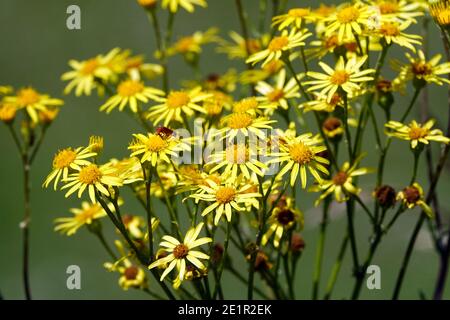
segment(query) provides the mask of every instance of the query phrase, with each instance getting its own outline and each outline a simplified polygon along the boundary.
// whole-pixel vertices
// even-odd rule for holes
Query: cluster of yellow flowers
[[[258,32],[249,29],[242,1],[236,1],[242,30],[229,32],[230,40],[222,39],[216,28],[181,37],[176,42],[171,39],[174,20],[181,8],[192,14],[198,6],[207,7],[205,0],[138,0],[154,25],[157,63],[147,63],[142,56],[133,56],[130,51],[117,48],[83,61],[70,60],[71,69],[61,77],[68,82],[65,94],[90,95],[95,89],[103,99],[99,111],[127,111],[142,128],[130,138],[129,153],[125,158],[100,162],[103,138],[93,136],[87,146],[63,148],[54,155],[52,171],[44,181],[45,188],[52,183],[55,191],[61,182],[67,198],[74,193],[80,198],[87,192],[90,202],[84,201],[79,209],[72,209],[73,217],[56,219],[56,230],[71,236],[83,225],[99,237],[115,262],[104,264],[108,270],[121,273],[119,283],[124,289],[139,288],[155,296],[154,289],[143,268],[148,267],[168,298],[174,298],[173,292],[164,282],[175,269],[171,281],[180,297],[223,298],[221,278],[224,269],[238,275],[229,253],[230,241],[248,266],[247,275],[236,277],[248,285],[248,298],[253,298],[253,290],[262,297],[295,298],[295,268],[305,244],[300,234],[305,223],[302,211],[308,204],[298,200],[302,192],[318,192],[315,206],[323,204],[324,220],[333,201],[346,203],[348,218],[348,238],[342,243],[345,249],[349,242],[357,277],[353,299],[359,296],[361,278],[371,260],[360,264],[353,221],[357,206],[368,215],[375,232],[374,251],[383,235],[404,211],[418,206],[431,218],[434,214],[417,179],[418,160],[430,141],[449,144],[449,140],[430,118],[424,124],[411,119],[418,96],[427,85],[449,86],[450,62],[442,62],[439,54],[429,58],[422,45],[425,39],[411,31],[420,19],[428,19],[430,13],[445,34],[450,10],[447,1],[434,1],[430,6],[424,1],[402,0],[351,1],[334,6],[322,4],[316,8],[275,6],[270,28],[265,26],[264,19]],[[61,102],[26,87],[12,96],[8,87],[0,87],[3,98],[0,109],[0,120],[11,123],[18,110],[25,110],[32,124],[44,123],[56,115]],[[384,184],[383,173],[386,156],[393,138],[409,141],[414,161],[412,180],[399,192]],[[221,74],[202,75],[198,67],[204,56],[202,46],[215,45],[218,52],[241,62],[242,70],[231,69]],[[176,88],[170,87],[169,59],[179,54],[195,72],[196,78],[183,82]],[[116,244],[118,255],[105,243],[100,226],[100,218],[108,216],[122,237]],[[130,188],[146,214],[146,218],[122,214],[124,187]],[[378,178],[368,191],[374,195],[374,210],[361,197],[360,177],[375,171]],[[407,59],[392,61],[395,77],[384,77],[384,67],[392,47],[403,50]],[[372,121],[378,151],[362,148],[368,121]],[[377,171],[360,165],[366,153],[380,157]],[[160,27],[159,7],[168,11],[169,20],[164,38]],[[268,286],[266,292],[254,285],[254,272],[259,272]],[[414,94],[408,106],[399,102],[411,86]],[[280,259],[285,261],[284,285],[280,284]],[[397,211],[390,223],[386,220],[386,212],[397,206]],[[193,280],[196,293],[191,293],[182,283]],[[378,126],[378,110],[385,116],[385,126]],[[319,247],[318,256],[321,262],[324,249]],[[182,228],[188,223],[189,229],[183,237]],[[160,250],[155,249],[155,240],[160,240]],[[321,275],[320,261],[316,271]]]

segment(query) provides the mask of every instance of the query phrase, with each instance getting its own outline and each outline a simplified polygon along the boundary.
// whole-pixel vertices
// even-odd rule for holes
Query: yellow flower
[[[315,21],[315,16],[311,14],[311,10],[308,8],[292,8],[285,14],[280,15],[273,17],[272,22],[273,20],[272,26],[280,25],[278,27],[279,30],[282,30],[292,25],[294,28],[301,29],[304,25],[306,23]]]
[[[204,0],[162,0],[162,7],[165,9],[169,8],[169,10],[173,13],[177,12],[179,8],[180,7],[184,8],[187,11],[191,13],[194,12],[194,5],[197,5],[202,7],[206,7],[207,5],[206,1]]]
[[[121,275],[118,282],[120,287],[124,290],[128,290],[129,288],[144,289],[148,287],[147,278],[144,270],[132,263],[129,258],[129,254],[126,253],[121,242],[116,239],[115,244],[122,257],[114,263],[105,263],[104,266],[108,271],[113,272],[117,272]]]
[[[261,50],[262,44],[265,40],[265,36],[261,39],[255,39],[251,38],[246,41],[241,35],[236,32],[232,31],[229,34],[229,36],[233,42],[229,42],[224,40],[220,41],[220,46],[216,51],[227,54],[229,59],[244,59],[248,58],[248,56],[253,54]]]
[[[274,235],[273,244],[275,248],[278,248],[281,240],[283,236],[284,232],[294,227],[297,223],[300,229],[302,229],[304,225],[304,218],[303,213],[299,210],[293,207],[293,202],[291,197],[286,198],[284,203],[276,206],[268,220],[269,226],[267,232],[263,235],[261,243],[264,247],[268,243],[269,239]]]
[[[244,211],[246,207],[240,207],[239,204],[250,205],[257,207],[260,205],[256,198],[262,196],[256,192],[249,192],[249,189],[253,189],[251,185],[246,185],[239,187],[235,181],[231,180],[225,181],[224,183],[218,184],[211,180],[209,180],[207,185],[199,185],[199,189],[204,193],[195,193],[189,196],[199,201],[214,202],[202,211],[202,216],[205,216],[215,210],[214,224],[217,225],[224,214],[228,222],[231,221],[233,209],[237,211],[237,212]]]
[[[150,265],[149,268],[150,269],[163,265],[168,265],[162,274],[160,280],[161,281],[176,267],[178,273],[178,277],[182,282],[185,278],[187,267],[187,263],[190,263],[201,270],[205,270],[206,268],[200,259],[208,260],[209,256],[199,251],[192,249],[213,241],[212,239],[207,237],[199,238],[198,237],[203,228],[204,224],[200,223],[195,228],[191,228],[186,234],[182,242],[171,236],[166,235],[162,237],[162,241],[160,245],[166,253],[170,253],[165,257],[157,260]]]
[[[116,174],[116,170],[107,165],[103,166],[99,166],[93,163],[75,169],[77,172],[70,174],[68,178],[63,180],[67,183],[60,189],[69,189],[65,195],[66,198],[78,190],[78,197],[79,199],[87,188],[90,199],[93,203],[96,203],[96,191],[97,191],[107,196],[111,196],[107,188],[111,186],[114,187],[122,186],[123,182]]]
[[[446,27],[450,25],[450,1],[446,0],[430,0],[429,2],[428,0],[429,6],[429,11],[431,16],[433,17],[437,24],[441,26]]]
[[[73,208],[69,211],[74,214],[72,217],[60,218],[55,219],[54,221],[56,225],[54,230],[63,234],[70,236],[74,234],[82,227],[86,225],[90,225],[93,221],[101,218],[107,215],[106,211],[102,207],[99,203],[90,203],[86,201],[82,201],[81,208]],[[116,211],[112,203],[108,203],[108,209],[112,212]],[[124,202],[119,201],[119,206]]]
[[[397,195],[397,200],[401,200],[404,206],[405,206],[409,209],[419,206],[426,213],[429,218],[433,218],[434,214],[431,208],[427,204],[424,200],[424,195],[422,187],[417,183],[413,183],[412,185],[407,187],[401,191]]]
[[[19,90],[15,96],[8,96],[4,98],[5,102],[14,104],[18,109],[24,108],[31,119],[36,125],[39,121],[38,111],[45,111],[49,108],[56,107],[63,105],[64,103],[62,100],[53,98],[45,94],[41,94],[34,89],[30,87]]]
[[[244,177],[250,180],[250,171],[255,173],[260,176],[264,176],[263,170],[268,169],[266,165],[257,159],[262,157],[262,154],[256,145],[252,145],[248,146],[243,143],[236,144],[229,144],[224,151],[221,151],[211,155],[207,164],[217,164],[210,170],[210,174],[224,168],[222,175],[226,176],[230,176],[232,180],[237,178],[239,172],[243,173]]]
[[[277,61],[281,59],[284,54],[289,52],[291,49],[306,45],[305,44],[304,40],[309,37],[311,33],[304,31],[300,31],[293,29],[289,32],[285,30],[278,36],[273,38],[270,42],[268,46],[265,50],[258,52],[249,57],[245,62],[255,64],[261,61],[265,61],[262,64],[263,67],[272,61]]]
[[[13,122],[16,116],[17,112],[17,108],[14,104],[10,103],[3,103],[5,104],[0,104],[0,120],[6,123],[9,123]]]
[[[369,9],[368,6],[360,2],[356,2],[355,4],[346,4],[341,7],[329,17],[324,19],[325,22],[330,23],[326,26],[325,35],[328,36],[337,32],[339,42],[341,43],[346,40],[351,40],[355,39],[355,35],[361,35],[364,29],[368,24],[368,19],[376,13]]]
[[[375,0],[371,2],[379,11],[382,21],[392,21],[397,20],[404,21],[417,22],[415,17],[422,16],[423,14],[420,3],[412,1],[404,0]]]
[[[332,178],[328,180],[324,180],[316,189],[324,191],[315,202],[316,206],[329,195],[333,193],[337,202],[346,202],[349,198],[349,194],[359,195],[361,189],[354,186],[353,182],[353,178],[366,174],[371,172],[371,169],[365,168],[357,168],[361,158],[355,160],[353,165],[351,167],[349,162],[345,162],[342,166],[338,172],[336,172]]]
[[[175,137],[172,133],[168,136],[156,133],[157,134],[148,133],[147,135],[139,134],[135,134],[133,135],[135,139],[128,148],[132,151],[131,157],[138,156],[142,164],[143,162],[149,161],[153,167],[157,165],[159,159],[167,163],[171,163],[170,156],[177,157],[177,151],[186,150],[190,149],[188,143],[190,139],[182,139]]]
[[[180,122],[184,122],[184,117],[193,115],[195,111],[202,113],[207,113],[199,103],[204,101],[212,95],[202,92],[201,87],[197,87],[188,91],[183,90],[170,92],[166,97],[159,97],[155,100],[162,103],[161,104],[151,107],[147,117],[152,120],[157,124],[164,121],[164,126],[167,126],[173,120]]]
[[[322,179],[318,171],[319,171],[327,175],[329,174],[328,170],[322,164],[329,164],[328,160],[318,155],[320,153],[326,150],[326,147],[318,144],[322,142],[321,138],[318,135],[314,136],[310,133],[306,133],[297,137],[284,137],[285,141],[280,141],[280,152],[271,154],[276,157],[268,162],[271,163],[286,163],[282,170],[278,174],[278,178],[281,179],[286,173],[290,171],[290,183],[293,187],[299,173],[301,182],[303,188],[306,188],[307,180],[307,169],[320,184]]]
[[[418,35],[406,34],[402,32],[411,25],[411,21],[406,21],[401,23],[395,22],[382,22],[380,26],[377,31],[379,36],[388,44],[395,43],[399,45],[407,48],[415,52],[416,50],[414,44],[421,45],[421,41],[422,37]]]
[[[234,112],[222,119],[222,121],[225,125],[224,127],[216,132],[215,135],[221,135],[225,134],[221,139],[227,139],[231,142],[236,136],[241,137],[246,137],[252,134],[265,140],[266,134],[262,129],[271,129],[270,124],[276,122],[275,120],[268,120],[263,117],[256,117],[247,112],[241,113]]]
[[[97,154],[102,152],[104,145],[104,141],[103,137],[99,136],[91,136],[89,139],[89,147],[91,151],[97,153]]]
[[[58,151],[53,158],[52,169],[51,173],[48,175],[43,184],[46,189],[53,179],[54,181],[54,190],[56,190],[57,185],[61,177],[64,181],[68,178],[69,170],[71,169],[76,170],[80,170],[81,166],[85,166],[90,164],[91,162],[85,159],[91,158],[97,156],[97,153],[93,152],[90,147],[84,148],[80,147],[76,149],[68,148]]]
[[[342,97],[338,93],[334,93],[330,100],[327,96],[320,96],[316,93],[316,99],[314,100],[308,101],[299,105],[299,107],[304,109],[305,112],[310,111],[319,111],[326,112],[330,113],[334,111],[336,107],[342,107],[344,106],[344,102]]]
[[[395,81],[405,82],[406,81],[413,80],[415,85],[422,86],[428,83],[434,83],[441,86],[444,82],[450,84],[450,81],[446,78],[440,76],[450,73],[450,62],[439,63],[443,55],[438,54],[436,55],[428,61],[427,60],[423,51],[419,50],[416,57],[415,57],[406,52],[406,56],[409,61],[409,64],[401,64],[396,67],[400,69],[400,73],[398,77]]]
[[[115,48],[105,55],[98,55],[90,59],[83,61],[70,60],[69,65],[73,70],[64,73],[61,78],[64,81],[70,81],[64,90],[64,94],[68,94],[75,88],[75,96],[90,95],[93,89],[97,88],[101,93],[104,88],[102,84],[99,81],[106,83],[110,81],[116,76],[114,71],[110,68],[109,64],[120,52],[120,48]]]
[[[255,90],[264,97],[258,97],[257,100],[266,104],[268,104],[276,108],[279,106],[286,111],[289,107],[288,100],[291,99],[300,97],[299,88],[294,78],[291,78],[286,84],[286,70],[282,69],[275,79],[275,84],[272,86],[266,82],[262,81],[257,83]]]
[[[109,114],[114,108],[118,107],[119,111],[123,111],[124,107],[128,105],[133,113],[137,113],[139,110],[138,102],[147,103],[149,99],[156,100],[160,96],[164,95],[164,92],[158,89],[150,87],[145,86],[142,82],[134,80],[125,80],[120,83],[117,88],[117,94],[111,97],[100,107],[100,111],[105,111]]]
[[[173,46],[168,48],[167,52],[170,56],[178,53],[187,56],[188,59],[190,54],[194,54],[194,55],[202,53],[202,45],[214,42],[218,40],[217,36],[218,30],[217,28],[211,28],[204,32],[198,31],[191,35],[182,37],[178,40],[177,40]]]
[[[411,145],[413,149],[417,147],[419,143],[427,144],[431,141],[441,142],[446,144],[450,143],[450,138],[444,136],[441,130],[437,129],[431,129],[436,121],[432,119],[423,124],[418,124],[414,119],[409,125],[405,125],[399,122],[395,121],[389,121],[385,126],[388,130],[385,134],[404,140],[409,140]]]
[[[333,97],[334,95],[340,88],[348,94],[352,94],[356,90],[361,90],[360,84],[374,79],[371,77],[366,75],[376,72],[374,69],[367,69],[360,72],[360,69],[367,59],[367,55],[361,58],[353,58],[345,62],[342,56],[341,56],[336,64],[335,68],[333,69],[323,62],[319,62],[320,67],[325,71],[325,74],[311,71],[307,73],[307,75],[317,80],[308,81],[304,84],[312,85],[307,91],[313,91],[319,89],[321,89],[319,96],[327,95],[329,102]]]

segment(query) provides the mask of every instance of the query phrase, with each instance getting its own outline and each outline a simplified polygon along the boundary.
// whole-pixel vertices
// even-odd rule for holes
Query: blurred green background
[[[90,135],[103,135],[106,143],[104,158],[126,156],[131,134],[140,130],[130,118],[118,112],[106,115],[97,111],[101,101],[97,96],[76,98],[71,95],[64,97],[65,104],[56,123],[51,127],[33,168],[31,243],[31,280],[33,295],[36,299],[133,299],[148,298],[144,293],[133,291],[125,292],[117,286],[118,275],[104,271],[102,264],[109,258],[95,238],[84,229],[70,238],[53,232],[53,218],[69,215],[68,209],[80,205],[75,197],[65,200],[63,194],[41,188],[42,181],[49,172],[53,155],[61,147],[86,145]],[[144,54],[151,60],[154,49],[153,33],[143,10],[132,0],[86,0],[82,1],[66,0],[1,0],[0,5],[0,85],[11,85],[17,88],[30,85],[53,96],[61,97],[64,85],[59,76],[68,69],[68,59],[85,59],[115,47],[128,48],[137,54]],[[19,225],[23,213],[21,165],[13,143],[5,126],[1,124],[0,129],[0,222],[0,290],[5,299],[20,299],[24,298],[21,276],[21,235]],[[409,237],[418,215],[418,210],[407,212],[384,240],[373,262],[382,268],[382,290],[363,290],[362,299],[387,299],[392,295],[393,284]],[[213,26],[219,27],[223,37],[231,30],[240,30],[233,0],[209,0],[208,10],[198,8],[193,16],[183,12],[176,17],[175,37]],[[417,243],[402,293],[402,298],[417,299],[421,290],[428,296],[433,289],[438,267],[438,261],[428,234],[424,228]],[[312,208],[312,198],[301,194],[300,206],[306,215],[306,227],[303,233],[306,241],[306,249],[298,267],[296,289],[298,299],[308,299],[311,295],[313,264],[318,234],[320,211]],[[399,189],[408,182],[412,168],[412,158],[406,143],[395,141],[387,162],[386,181]],[[327,239],[322,284],[325,284],[344,232],[346,219],[341,206],[334,206]],[[232,64],[223,56],[207,48],[200,65],[204,73],[223,72]],[[348,297],[353,286],[349,250],[333,297],[339,299]],[[434,114],[444,123],[447,116],[446,93],[444,88],[432,88],[430,92]],[[194,77],[191,71],[179,57],[171,60],[171,85],[178,86],[180,80]],[[80,5],[82,13],[82,30],[69,31],[66,27],[66,8],[71,4]],[[359,213],[356,223],[361,258],[365,256],[370,233],[364,214]],[[82,290],[71,290],[66,289],[66,267],[73,264],[80,265],[82,272]],[[226,298],[244,298],[244,287],[225,273]],[[439,184],[443,215],[448,218],[449,210],[448,194],[450,184],[447,171]],[[367,134],[365,148],[370,154],[363,164],[374,165],[376,152],[374,141]],[[432,52],[443,51],[437,32],[433,31],[430,48]],[[258,0],[245,0],[246,9],[252,14],[257,11]],[[143,214],[138,205],[130,201],[125,208],[128,213]],[[428,183],[422,160],[419,179],[426,187]],[[393,106],[402,110],[412,93],[409,89],[409,95]],[[318,4],[312,1],[294,1],[303,6]],[[372,177],[361,181],[366,185],[374,185]],[[362,196],[370,202],[370,186]],[[114,237],[109,225],[109,239]],[[242,259],[235,258],[242,266]],[[450,297],[450,288],[445,296]],[[151,285],[156,286],[152,278]]]

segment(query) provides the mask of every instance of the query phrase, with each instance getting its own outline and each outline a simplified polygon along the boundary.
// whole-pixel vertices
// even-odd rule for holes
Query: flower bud
[[[382,208],[388,208],[394,206],[396,202],[396,193],[395,189],[390,186],[386,185],[385,185],[378,187],[374,192],[374,196],[379,204]]]
[[[0,105],[0,120],[7,124],[12,123],[14,120],[17,112],[17,108],[12,104],[9,104],[8,103]]]
[[[138,4],[142,7],[148,10],[152,10],[156,7],[157,1],[158,0],[137,0]]]
[[[305,247],[305,243],[304,239],[301,234],[295,233],[292,235],[290,249],[292,253],[296,254],[300,254],[304,249]]]

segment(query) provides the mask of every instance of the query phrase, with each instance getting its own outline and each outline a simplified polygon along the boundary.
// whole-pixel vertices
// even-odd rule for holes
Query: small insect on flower
[[[235,209],[237,212],[244,211],[245,207],[240,207],[239,204],[252,205],[258,208],[259,204],[257,198],[262,196],[256,192],[247,192],[254,186],[250,185],[238,186],[236,181],[230,180],[223,182],[225,183],[217,184],[213,180],[208,180],[208,185],[200,185],[199,189],[204,192],[198,192],[191,195],[189,197],[202,201],[209,202],[214,202],[202,211],[202,216],[205,216],[211,212],[215,211],[214,225],[218,225],[222,215],[225,215],[228,222],[230,222],[232,218],[232,213]]]
[[[54,181],[54,189],[55,191],[62,176],[63,181],[67,179],[70,171],[70,169],[75,170],[80,170],[81,166],[85,166],[90,164],[91,162],[86,159],[96,157],[98,153],[92,152],[90,147],[82,148],[84,147],[80,147],[76,149],[68,148],[59,151],[55,154],[52,165],[53,169],[44,181],[43,185],[46,189],[53,179]]]
[[[93,163],[74,169],[78,172],[70,174],[68,178],[63,180],[67,183],[60,189],[69,189],[65,195],[66,198],[78,190],[78,197],[79,199],[87,188],[90,199],[93,203],[96,203],[96,193],[97,191],[107,196],[110,196],[110,192],[108,191],[108,187],[118,187],[123,185],[122,179],[118,177],[115,168],[108,165],[99,166]]]
[[[301,30],[305,23],[315,22],[316,18],[311,12],[310,8],[292,8],[285,14],[280,15],[273,17],[272,22],[273,20],[272,27],[279,25],[277,29],[282,30],[290,26],[294,27]]]
[[[184,150],[188,151],[190,148],[191,138],[179,138],[173,135],[173,130],[166,128],[159,128],[155,134],[149,133],[147,135],[141,134],[134,134],[134,140],[127,149],[132,151],[130,157],[140,157],[141,164],[142,163],[149,161],[153,167],[157,165],[158,161],[161,160],[167,163],[171,163],[170,157],[176,157],[178,156],[177,152]]]
[[[434,141],[443,143],[447,144],[450,143],[450,138],[444,136],[442,131],[438,129],[432,129],[433,125],[435,124],[435,120],[431,119],[424,124],[420,124],[413,120],[409,125],[405,125],[399,122],[395,121],[390,121],[385,125],[386,129],[386,134],[400,139],[410,141],[411,148],[414,149],[420,144],[429,144],[429,141]]]
[[[323,141],[319,136],[320,135],[313,136],[311,132],[297,137],[284,137],[285,142],[280,141],[280,152],[270,154],[275,158],[268,161],[268,163],[281,163],[285,164],[278,174],[279,179],[283,177],[287,172],[291,171],[290,176],[290,184],[293,186],[299,174],[302,187],[306,189],[307,179],[307,169],[320,184],[322,181],[319,171],[328,176],[329,172],[322,164],[329,164],[330,161],[318,155],[328,149],[322,145],[317,145]]]
[[[86,226],[92,224],[93,221],[101,218],[107,216],[107,214],[100,204],[83,201],[80,208],[73,208],[69,210],[75,216],[71,217],[58,218],[54,220],[56,225],[54,230],[68,236],[74,235],[81,227]],[[109,202],[108,207],[111,212],[116,212],[113,204]],[[118,205],[122,205],[123,201],[119,198]]]
[[[373,77],[367,75],[375,73],[375,69],[366,69],[360,72],[360,69],[367,59],[367,55],[361,58],[351,58],[346,63],[341,55],[334,69],[333,69],[323,62],[319,62],[320,67],[326,72],[324,73],[313,72],[311,71],[306,74],[315,79],[311,81],[306,81],[305,84],[312,85],[307,91],[321,90],[318,94],[318,96],[327,95],[327,101],[331,101],[335,93],[340,89],[344,90],[347,94],[351,94],[355,91],[361,89],[361,83],[373,80]]]
[[[299,210],[293,207],[293,199],[287,196],[285,205],[275,207],[271,216],[269,217],[268,222],[269,226],[267,232],[263,235],[261,243],[264,247],[266,245],[271,237],[274,236],[273,243],[274,247],[278,248],[284,233],[288,230],[298,225],[299,229],[303,229],[304,224],[304,220],[303,213]]]
[[[289,32],[284,29],[280,36],[274,37],[270,42],[268,46],[265,50],[258,52],[249,57],[246,61],[246,63],[252,63],[253,65],[259,62],[264,61],[262,64],[263,67],[270,62],[280,60],[284,54],[288,53],[291,49],[306,45],[305,44],[304,40],[312,34],[306,31],[301,31],[293,29]]]
[[[190,13],[193,13],[195,8],[194,5],[197,5],[203,7],[207,7],[207,4],[205,0],[162,0],[162,7],[165,9],[169,8],[168,9],[173,13],[177,12],[180,6]]]
[[[150,119],[156,124],[158,124],[163,121],[163,125],[167,127],[171,121],[185,122],[185,118],[193,116],[195,111],[205,114],[206,112],[204,108],[199,104],[212,96],[211,94],[202,92],[201,87],[197,87],[188,91],[183,90],[170,92],[166,97],[159,97],[154,100],[162,103],[151,107],[147,116]]]
[[[431,208],[427,204],[424,200],[424,195],[422,187],[417,183],[413,183],[412,185],[405,188],[397,194],[397,200],[401,200],[403,204],[406,208],[411,209],[418,206],[426,213],[429,218],[433,218],[434,214]]]
[[[143,82],[129,79],[123,81],[118,85],[117,89],[117,93],[110,98],[100,107],[100,111],[105,111],[109,113],[118,106],[119,111],[123,111],[126,105],[128,105],[132,112],[137,113],[139,110],[139,106],[138,102],[146,103],[150,100],[155,100],[159,97],[164,95],[164,92],[158,89],[150,87],[145,86]]]
[[[351,167],[349,162],[345,162],[342,166],[339,171],[335,173],[333,177],[329,180],[325,180],[316,188],[312,188],[318,190],[322,190],[323,192],[320,196],[315,202],[315,206],[318,206],[322,200],[323,200],[329,195],[333,193],[337,202],[344,202],[348,200],[350,195],[358,195],[361,191],[361,189],[356,187],[353,183],[353,178],[370,173],[372,170],[368,168],[358,168],[359,163],[361,160],[361,156],[354,161]]]
[[[102,82],[107,83],[109,82],[117,76],[113,69],[109,65],[120,52],[120,48],[115,48],[105,55],[98,55],[90,59],[83,61],[70,60],[68,65],[74,69],[63,74],[61,78],[64,81],[70,81],[64,90],[64,94],[68,94],[75,88],[75,96],[90,95],[93,89],[98,89],[100,94],[104,89]]]
[[[6,96],[4,99],[5,102],[14,104],[18,109],[25,109],[32,121],[36,124],[39,122],[39,111],[45,111],[50,108],[62,106],[64,104],[63,100],[52,98],[48,95],[39,93],[33,87],[28,87],[18,90],[15,96]]]
[[[295,98],[300,98],[299,87],[294,77],[287,81],[286,80],[286,70],[282,69],[276,77],[275,79],[275,83],[273,86],[266,82],[262,81],[257,83],[255,90],[263,96],[256,99],[263,104],[271,106],[272,108],[276,108],[280,106],[282,109],[286,110],[290,107],[288,101]],[[302,75],[298,76],[301,80]]]
[[[199,259],[209,260],[209,256],[199,251],[192,249],[213,241],[208,237],[198,238],[199,235],[203,228],[204,224],[200,222],[195,228],[191,228],[186,234],[182,242],[171,236],[167,235],[163,236],[160,245],[168,255],[150,264],[148,268],[151,269],[160,266],[167,266],[161,276],[160,281],[163,281],[166,276],[176,267],[178,273],[178,277],[182,282],[185,278],[187,268],[187,264],[190,263],[201,270],[205,270],[206,268],[204,264]]]

